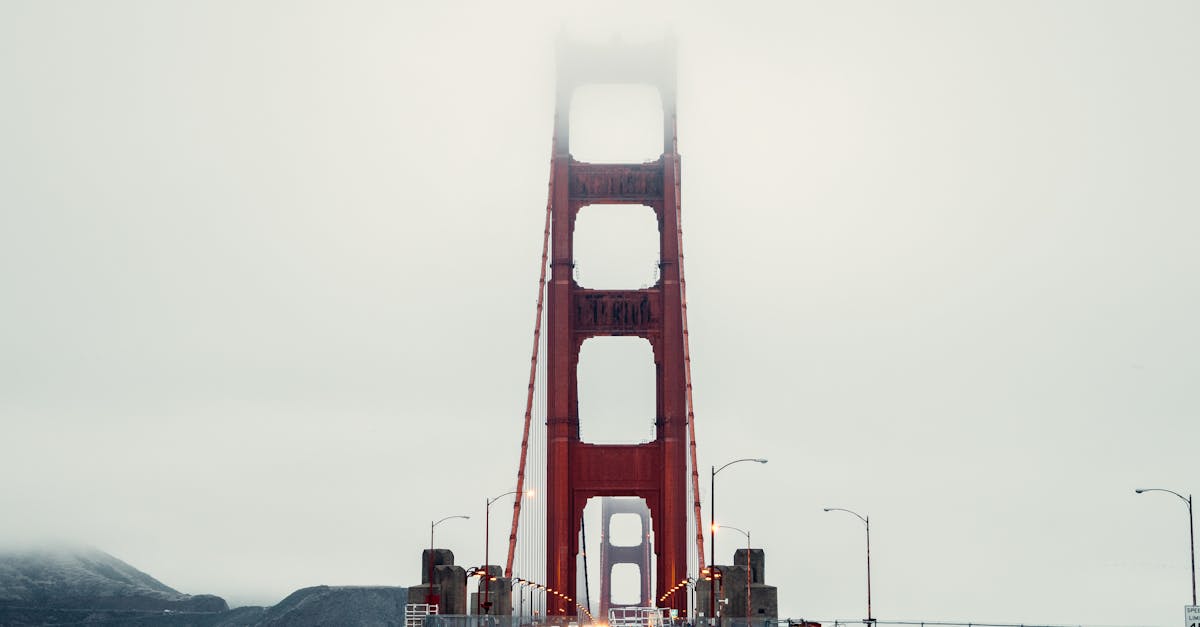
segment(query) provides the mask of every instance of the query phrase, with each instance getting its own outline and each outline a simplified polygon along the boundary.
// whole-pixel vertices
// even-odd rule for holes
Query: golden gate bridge
[[[706,565],[692,392],[676,107],[676,55],[673,41],[636,45],[587,45],[560,42],[557,52],[556,105],[533,337],[515,489],[488,501],[488,508],[502,496],[515,495],[504,567],[487,565],[466,571],[452,565],[450,552],[433,547],[424,555],[423,583],[409,592],[425,592],[423,612],[462,614],[465,604],[477,615],[541,615],[542,619],[645,623],[663,619],[691,620],[717,611],[716,595],[709,593],[719,582],[727,602],[745,590],[739,601],[725,606],[727,616],[775,618],[775,589],[764,584],[762,551],[748,547],[735,553],[735,568]],[[645,339],[653,350],[655,398],[652,439],[632,444],[601,444],[584,441],[580,435],[578,366],[581,347],[592,338],[615,336]],[[576,160],[570,152],[571,97],[579,87],[596,84],[642,84],[658,91],[663,118],[662,153],[655,161],[634,163],[592,163]],[[642,205],[654,211],[658,227],[657,280],[651,285],[634,289],[589,289],[575,281],[574,226],[581,210],[597,211],[613,205]],[[589,574],[584,508],[592,498],[600,501],[599,599],[590,599]],[[635,602],[614,603],[611,585],[615,566],[634,567],[639,580]],[[640,522],[637,544],[614,544],[610,527],[616,516],[630,516]],[[470,604],[456,582],[464,577],[478,577],[481,585]],[[524,593],[530,594],[529,612],[524,611]]]

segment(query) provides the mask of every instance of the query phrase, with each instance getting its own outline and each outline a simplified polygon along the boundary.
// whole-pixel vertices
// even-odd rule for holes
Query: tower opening
[[[656,377],[653,351],[649,342],[639,337],[594,337],[585,341],[581,347],[578,370],[579,428],[580,441],[595,444],[632,444],[652,441],[655,436]]]
[[[660,237],[657,218],[652,208],[641,205],[590,205],[582,208],[576,217],[573,244],[576,282],[582,287],[593,289],[638,289],[654,285],[658,279]]]
[[[571,99],[570,114],[570,154],[577,160],[594,163],[633,163],[657,160],[664,151],[664,123],[662,101],[658,90],[651,86],[636,84],[595,84],[576,87]]]

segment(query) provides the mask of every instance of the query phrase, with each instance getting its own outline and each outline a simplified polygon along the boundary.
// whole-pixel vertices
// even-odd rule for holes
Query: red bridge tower
[[[551,174],[551,279],[548,291],[546,560],[547,585],[572,597],[577,591],[576,561],[583,510],[589,497],[640,496],[650,508],[657,566],[654,599],[687,577],[688,516],[687,467],[688,440],[683,303],[680,284],[679,161],[675,138],[675,58],[672,44],[636,47],[562,46],[559,51],[554,153]],[[580,441],[576,367],[582,343],[596,336],[638,336],[652,345],[656,376],[655,440],[638,445],[599,445]],[[659,89],[664,117],[663,154],[656,162],[631,164],[593,164],[574,161],[569,152],[569,120],[571,96],[577,86],[598,83],[642,83]],[[652,207],[658,218],[660,279],[653,287],[635,290],[596,290],[580,288],[573,279],[573,229],[580,208],[595,204],[637,204]],[[550,595],[546,612],[552,617],[575,613],[571,603]],[[670,595],[665,606],[685,612],[686,594]]]

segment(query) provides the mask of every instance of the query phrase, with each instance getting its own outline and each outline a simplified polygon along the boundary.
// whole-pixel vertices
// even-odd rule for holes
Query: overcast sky
[[[723,522],[753,531],[785,616],[860,619],[865,613],[862,524],[825,506],[871,515],[874,615],[886,619],[1178,625],[1189,596],[1186,507],[1169,494],[1134,495],[1137,486],[1198,490],[1200,430],[1200,178],[1200,4],[1187,0],[852,1],[642,4],[590,3],[0,0],[0,539],[17,542],[56,538],[94,544],[184,592],[220,594],[235,603],[271,604],[302,585],[416,583],[431,518],[470,514],[438,528],[438,540],[467,565],[483,562],[483,500],[514,487],[533,321],[554,103],[554,38],[641,39],[673,29],[679,40],[679,129],[700,473],[739,457],[769,457],[767,466],[739,465],[718,476],[718,511]],[[583,430],[615,440],[639,438],[653,418],[638,371],[650,357],[637,342],[606,341],[583,351]],[[574,151],[579,157],[654,159],[643,141],[657,105],[643,90],[580,93]],[[642,244],[649,211],[580,214],[581,282],[651,282],[655,243]],[[718,537],[718,562],[729,562],[741,536]],[[491,548],[503,547],[508,508],[501,506]],[[587,121],[628,120],[610,131]]]

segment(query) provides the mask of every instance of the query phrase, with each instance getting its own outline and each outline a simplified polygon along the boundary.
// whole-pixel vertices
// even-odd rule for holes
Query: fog
[[[779,588],[780,616],[860,619],[865,611],[862,524],[828,506],[871,515],[874,616],[880,619],[1177,625],[1189,597],[1186,508],[1168,493],[1134,495],[1134,487],[1197,490],[1196,442],[1200,440],[1200,251],[1200,116],[1200,4],[1157,0],[574,3],[3,0],[0,16],[0,540],[12,544],[54,539],[95,545],[183,592],[220,594],[233,604],[272,604],[296,588],[320,584],[415,585],[431,519],[470,514],[438,528],[438,541],[467,565],[483,562],[483,501],[514,487],[528,372],[554,112],[555,39],[645,41],[673,32],[679,48],[679,134],[692,358],[701,471],[740,457],[765,457],[769,464],[731,467],[717,478],[719,519],[750,531],[767,553],[767,582]],[[635,89],[582,94],[572,151],[602,160],[641,158],[657,102]],[[653,281],[645,253],[627,254],[621,232],[643,229],[645,215],[589,227],[594,261],[579,266],[582,281]],[[625,383],[625,364],[646,358],[601,348],[582,367]],[[644,414],[644,397],[594,391],[598,416]],[[742,536],[718,534],[718,562],[728,563]],[[503,514],[491,528],[493,562],[508,535]]]

